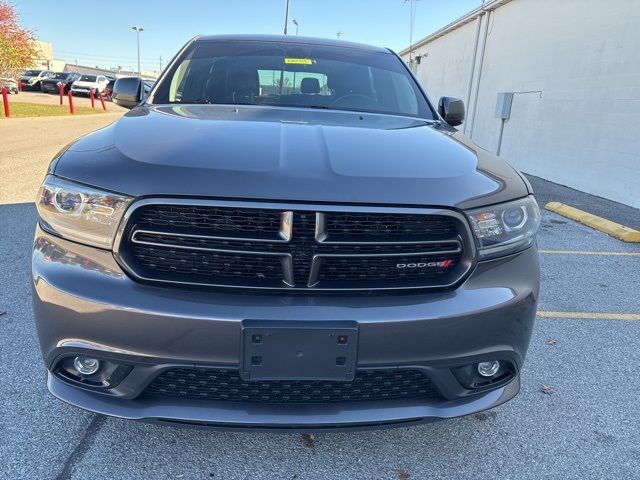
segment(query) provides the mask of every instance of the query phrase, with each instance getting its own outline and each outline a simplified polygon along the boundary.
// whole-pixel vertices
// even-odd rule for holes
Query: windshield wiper
[[[202,98],[198,99],[194,99],[184,100],[181,99],[179,103],[192,104],[210,104],[212,103],[210,99],[206,98]]]

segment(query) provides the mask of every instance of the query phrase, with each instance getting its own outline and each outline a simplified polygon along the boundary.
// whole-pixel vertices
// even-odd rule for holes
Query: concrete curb
[[[559,202],[550,202],[545,205],[545,209],[576,221],[621,240],[625,242],[634,243],[640,243],[640,231],[636,230],[589,213]]]

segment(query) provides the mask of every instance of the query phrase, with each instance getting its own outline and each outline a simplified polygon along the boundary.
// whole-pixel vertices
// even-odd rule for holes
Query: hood
[[[436,122],[385,115],[303,109],[287,109],[267,107],[202,105],[198,106],[137,107],[116,122],[82,138],[70,146],[55,163],[54,174],[98,187],[133,196],[181,196],[362,204],[468,207],[509,200],[527,195],[527,188],[517,172],[500,160],[476,147],[455,130]]]

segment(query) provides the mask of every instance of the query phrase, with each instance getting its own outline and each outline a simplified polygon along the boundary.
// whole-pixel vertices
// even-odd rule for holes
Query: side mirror
[[[454,127],[462,124],[465,117],[465,111],[464,102],[459,99],[451,97],[441,97],[438,106],[438,112],[447,124]]]
[[[142,99],[142,82],[140,78],[136,77],[126,77],[117,79],[113,86],[112,98],[114,103],[125,108],[132,109],[140,103]]]

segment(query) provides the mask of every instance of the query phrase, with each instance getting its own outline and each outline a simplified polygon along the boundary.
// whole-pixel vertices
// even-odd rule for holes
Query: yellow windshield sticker
[[[311,65],[313,64],[313,63],[312,59],[304,58],[284,58],[285,64]]]

